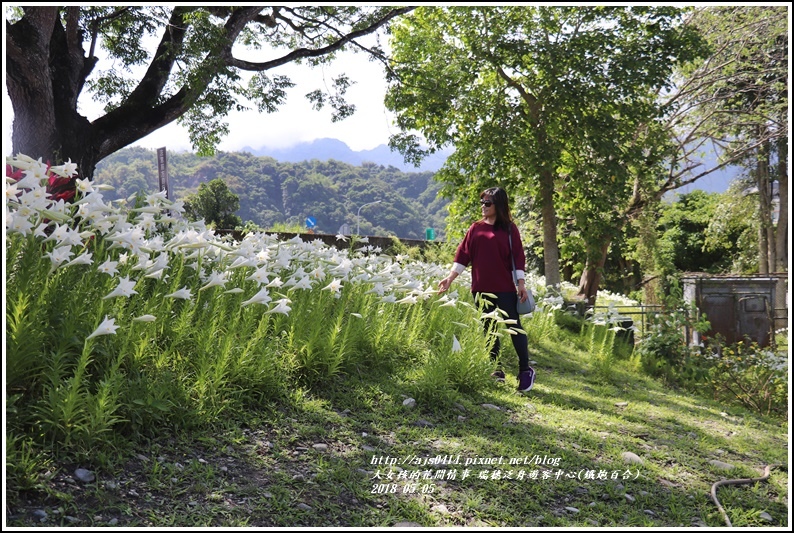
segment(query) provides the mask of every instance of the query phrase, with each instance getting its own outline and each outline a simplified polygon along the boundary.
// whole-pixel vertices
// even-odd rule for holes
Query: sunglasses
[[[492,206],[493,204],[493,202],[492,201],[482,200],[480,202],[481,206],[483,206],[487,208]]]

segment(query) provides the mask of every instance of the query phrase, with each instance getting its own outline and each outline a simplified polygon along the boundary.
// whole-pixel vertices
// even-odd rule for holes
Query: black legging
[[[493,311],[493,305],[506,312],[510,319],[516,320],[516,324],[509,326],[514,328],[523,329],[520,322],[520,318],[517,309],[518,294],[515,292],[503,292],[493,293],[496,297],[495,299],[483,293],[475,293],[472,294],[477,302],[479,297],[486,301],[484,308],[485,313]],[[527,336],[522,333],[518,333],[510,335],[512,342],[518,356],[519,366],[519,371],[527,370],[530,368]],[[498,361],[501,344],[499,336],[496,336],[495,341],[491,348],[490,355],[492,360]],[[497,326],[495,319],[486,318],[484,321],[484,326],[486,333]]]

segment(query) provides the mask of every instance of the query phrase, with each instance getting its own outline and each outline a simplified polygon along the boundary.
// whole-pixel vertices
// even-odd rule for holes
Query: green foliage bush
[[[676,276],[669,276],[666,280],[666,295],[664,299],[664,311],[647,317],[645,330],[636,348],[636,355],[643,370],[650,375],[664,379],[668,383],[681,384],[702,379],[702,374],[697,365],[692,364],[699,354],[700,348],[689,345],[687,337],[695,332],[706,332],[710,326],[706,316],[700,316],[694,304],[686,304],[683,299],[683,292]]]
[[[575,333],[580,333],[585,323],[584,319],[574,314],[561,309],[554,310],[554,319],[555,323],[558,327],[566,329]]]
[[[788,411],[788,361],[785,353],[762,348],[757,343],[741,341],[729,346],[716,345],[713,352],[704,356],[704,363],[708,370],[708,381],[712,388],[715,401],[738,402],[750,409],[765,415],[773,414],[784,417]]]
[[[664,379],[668,383],[682,384],[687,381],[697,380],[703,377],[696,366],[691,362],[699,356],[700,348],[687,345],[686,332],[703,331],[709,326],[703,317],[699,320],[694,318],[696,311],[694,307],[681,306],[647,317],[646,322],[646,331],[636,348],[636,354],[643,370],[650,375]]]

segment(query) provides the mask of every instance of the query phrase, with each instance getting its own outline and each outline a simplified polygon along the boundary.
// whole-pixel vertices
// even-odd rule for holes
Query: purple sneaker
[[[531,390],[534,384],[535,380],[535,370],[531,367],[527,370],[519,372],[518,377],[518,392],[527,392]]]
[[[500,369],[498,369],[492,373],[491,376],[493,378],[498,382],[504,382],[505,380],[505,373]]]

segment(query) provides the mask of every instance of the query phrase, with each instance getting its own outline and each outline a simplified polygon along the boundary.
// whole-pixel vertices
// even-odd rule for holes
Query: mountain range
[[[288,148],[272,148],[264,146],[257,149],[247,146],[242,151],[257,156],[268,156],[282,162],[296,163],[315,159],[320,161],[335,160],[357,166],[367,162],[385,166],[392,166],[403,172],[435,172],[439,170],[453,150],[448,149],[429,155],[418,168],[405,162],[401,154],[392,151],[387,145],[383,144],[369,150],[354,151],[342,141],[328,137],[298,144]],[[741,170],[736,167],[726,167],[676,191],[679,194],[690,192],[696,188],[709,192],[724,192],[728,189],[730,182],[740,174]],[[703,169],[716,165],[716,155],[710,152],[705,158]]]
[[[262,147],[255,149],[248,146],[244,147],[242,151],[257,156],[266,156],[271,157],[281,162],[289,162],[296,163],[316,159],[321,161],[334,160],[358,166],[365,162],[369,162],[385,166],[392,166],[404,172],[421,172],[428,171],[435,172],[440,169],[452,151],[451,149],[432,154],[425,158],[418,168],[404,161],[403,156],[397,152],[393,152],[387,145],[383,144],[369,150],[354,151],[339,139],[323,138],[306,143],[301,143],[288,148],[276,148]]]

